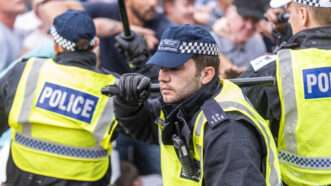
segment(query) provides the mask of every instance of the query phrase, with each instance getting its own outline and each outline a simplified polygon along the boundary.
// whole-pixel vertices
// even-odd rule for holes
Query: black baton
[[[229,80],[240,87],[258,86],[271,86],[275,85],[275,78],[271,76],[264,76],[262,77],[255,77],[241,78],[227,79]],[[151,90],[152,92],[156,92],[159,91],[160,87],[159,83],[152,83],[151,86]]]
[[[275,78],[272,76],[264,76],[262,77],[255,77],[241,78],[227,79],[229,80],[240,87],[259,86],[271,86],[275,85]],[[103,94],[111,96],[120,94],[119,93],[118,87],[117,89],[116,86],[107,86],[102,89],[102,94]],[[159,92],[160,90],[160,84],[158,83],[152,83],[150,88],[151,90],[151,92]]]
[[[124,38],[126,39],[130,39],[132,38],[132,34],[131,32],[129,23],[127,13],[125,4],[125,0],[118,0],[119,9],[120,13],[121,20],[123,25],[124,34]]]

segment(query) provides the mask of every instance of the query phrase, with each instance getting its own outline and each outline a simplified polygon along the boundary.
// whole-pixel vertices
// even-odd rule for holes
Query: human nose
[[[170,76],[168,74],[167,70],[161,68],[159,72],[158,80],[161,82],[168,82],[170,80]]]

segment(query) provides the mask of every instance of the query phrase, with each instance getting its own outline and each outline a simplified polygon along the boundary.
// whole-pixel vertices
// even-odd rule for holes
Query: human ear
[[[202,84],[204,85],[210,82],[214,77],[216,73],[214,68],[210,66],[205,67],[201,72],[200,77],[200,79]]]
[[[65,51],[64,50],[64,49],[56,43],[54,42],[53,48],[55,53],[55,54],[59,54]]]
[[[299,22],[300,20],[300,26],[303,30],[303,28],[307,28],[309,25],[310,17],[308,9],[303,7],[299,7],[298,12],[300,18]]]

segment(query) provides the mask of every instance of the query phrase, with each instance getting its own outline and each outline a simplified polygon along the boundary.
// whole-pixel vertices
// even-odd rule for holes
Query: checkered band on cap
[[[69,51],[75,51],[76,43],[73,42],[64,38],[59,34],[58,33],[55,27],[53,25],[50,30],[50,32],[54,39],[56,43],[62,47],[63,48]],[[96,37],[95,37],[89,42],[90,46],[94,46],[96,41]]]
[[[331,7],[331,0],[293,0],[296,2],[300,4],[303,4],[308,6],[319,7]]]
[[[219,54],[219,50],[217,44],[213,43],[197,42],[182,42],[179,48],[180,53],[191,54],[209,55],[217,56]]]

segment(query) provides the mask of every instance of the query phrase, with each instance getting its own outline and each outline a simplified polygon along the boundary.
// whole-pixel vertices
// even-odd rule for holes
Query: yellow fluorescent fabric
[[[51,60],[31,59],[27,63],[18,86],[9,117],[10,126],[13,130],[12,135],[12,149],[13,159],[16,165],[21,169],[25,171],[41,175],[64,179],[86,181],[94,181],[103,177],[108,169],[109,165],[108,155],[111,151],[110,140],[117,123],[114,119],[112,99],[101,94],[100,90],[105,86],[115,82],[115,77],[111,75],[102,74],[76,67],[58,64]]]
[[[214,98],[219,104],[225,112],[239,112],[247,116],[250,120],[254,122],[254,126],[263,138],[267,149],[266,166],[266,170],[265,177],[267,186],[274,186],[281,185],[280,173],[276,147],[270,131],[268,127],[267,122],[263,119],[258,114],[246,100],[245,100],[239,87],[228,81],[222,81],[223,85],[221,93]],[[182,167],[180,161],[179,161],[174,147],[170,145],[166,145],[162,143],[162,127],[159,128],[161,151],[161,167],[164,186],[202,186],[204,176],[203,171],[204,173],[203,161],[204,135],[205,125],[207,125],[207,120],[202,110],[198,115],[195,122],[194,129],[192,137],[194,149],[193,150],[193,156],[195,160],[199,162],[200,168],[200,176],[198,180],[193,180],[181,177],[181,173]],[[164,120],[164,115],[161,111],[161,120]]]

